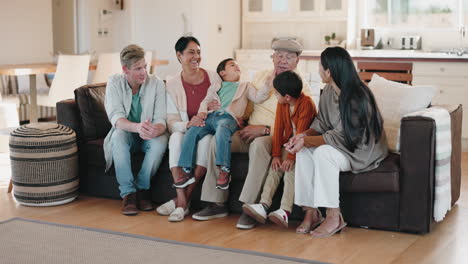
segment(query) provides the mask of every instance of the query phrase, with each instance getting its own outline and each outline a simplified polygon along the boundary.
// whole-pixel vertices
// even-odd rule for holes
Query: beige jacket
[[[167,81],[166,85],[167,115],[167,121],[168,129],[170,133],[177,132],[175,131],[185,133],[187,124],[189,120],[187,112],[187,99],[183,85],[181,75],[183,73],[179,73],[179,74]],[[211,84],[208,90],[213,89],[216,87],[220,87],[221,83],[221,79],[217,73],[212,71],[205,70],[207,73]]]
[[[242,117],[245,111],[249,100],[255,103],[262,103],[268,98],[270,93],[270,89],[267,85],[263,85],[261,89],[257,90],[251,83],[247,82],[240,82],[236,92],[230,104],[225,109],[236,121],[238,117]],[[221,89],[221,85],[217,86],[211,86],[208,91],[207,95],[200,105],[199,112],[208,112],[207,106],[210,101],[216,100],[221,104],[220,98],[217,92]]]

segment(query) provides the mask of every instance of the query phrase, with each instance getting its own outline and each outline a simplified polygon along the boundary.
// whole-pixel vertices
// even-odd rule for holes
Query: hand
[[[196,115],[194,116],[193,116],[191,120],[187,123],[187,129],[193,126],[204,127],[205,125],[205,121]]]
[[[294,145],[297,140],[304,137],[306,135],[302,133],[301,134],[297,134],[297,135],[292,137],[288,142],[283,145],[286,149],[289,148]]]
[[[275,171],[278,171],[281,167],[281,158],[279,157],[273,157],[271,164],[271,168]]]
[[[207,105],[208,112],[209,111],[216,110],[220,109],[221,105],[220,104],[217,100],[214,100],[210,102]]]
[[[140,137],[141,138],[144,140],[148,140],[151,139],[150,135],[149,126],[149,122],[147,119],[146,121],[138,123],[137,124],[136,130]]]
[[[147,120],[143,122],[142,122],[137,125],[137,129],[139,128],[138,132],[140,136],[143,140],[148,140],[159,136],[165,132],[165,126],[161,124],[153,124]]]
[[[197,115],[200,119],[205,120],[207,117],[207,112],[199,112]]]
[[[240,134],[241,139],[249,143],[255,139],[256,138],[262,136],[264,136],[264,132],[266,127],[262,125],[249,125],[242,129],[239,134]]]
[[[304,137],[300,137],[291,144],[289,144],[286,148],[287,151],[293,154],[295,154],[301,150],[304,146]]]
[[[295,163],[295,161],[294,160],[286,159],[282,162],[281,167],[281,168],[284,172],[291,171]]]

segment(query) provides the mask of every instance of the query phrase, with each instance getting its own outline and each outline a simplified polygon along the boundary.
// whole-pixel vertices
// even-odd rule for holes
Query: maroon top
[[[181,77],[187,100],[187,114],[190,119],[197,114],[201,103],[206,96],[207,91],[211,84],[207,72],[203,69],[199,68],[204,72],[204,77],[203,81],[199,84],[194,85],[188,83],[184,81],[182,77]]]

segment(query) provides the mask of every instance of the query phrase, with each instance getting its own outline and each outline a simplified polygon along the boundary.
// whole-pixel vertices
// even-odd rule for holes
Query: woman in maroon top
[[[169,201],[157,208],[157,212],[162,215],[169,215],[169,221],[182,221],[188,213],[188,203],[193,189],[197,184],[190,184],[198,181],[206,174],[208,148],[211,136],[207,136],[198,142],[196,165],[193,178],[183,176],[181,168],[177,166],[180,154],[183,137],[187,129],[192,126],[204,126],[204,121],[196,116],[201,102],[206,96],[209,87],[216,85],[221,85],[221,80],[216,72],[208,71],[200,67],[201,57],[200,42],[194,37],[181,37],[176,43],[175,48],[177,57],[182,67],[181,73],[173,78],[167,81],[166,85],[167,97],[167,121],[168,129],[171,134],[169,142],[169,162],[174,181],[178,183],[177,193],[177,197]],[[212,109],[219,108],[217,101],[210,105]]]

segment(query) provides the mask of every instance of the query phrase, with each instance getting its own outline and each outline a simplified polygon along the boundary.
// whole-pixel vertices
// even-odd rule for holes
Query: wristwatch
[[[266,125],[264,131],[264,136],[269,136],[270,134],[270,130],[271,130],[270,126]]]

